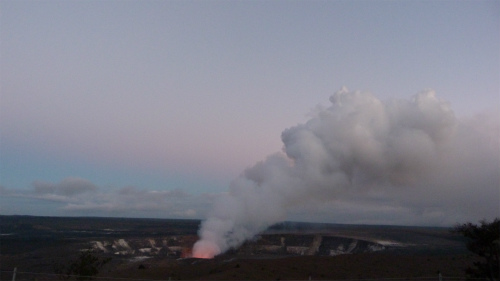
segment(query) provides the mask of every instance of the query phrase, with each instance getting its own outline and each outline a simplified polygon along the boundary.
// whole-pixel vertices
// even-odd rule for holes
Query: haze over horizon
[[[459,124],[471,129],[464,140],[470,142],[460,159],[472,159],[470,163],[455,163],[471,180],[455,180],[456,190],[429,188],[389,194],[376,191],[368,196],[344,196],[336,200],[291,208],[285,219],[316,222],[447,226],[457,222],[490,219],[499,215],[500,133],[500,1],[449,2],[345,1],[84,1],[1,1],[0,6],[0,215],[97,216],[163,218],[207,218],[213,205],[248,168],[285,148],[280,134],[309,121],[329,107],[329,98],[345,85],[353,92],[368,93],[383,103],[410,100],[418,94],[432,88],[438,100],[448,105]],[[444,182],[431,178],[435,186],[449,186]]]

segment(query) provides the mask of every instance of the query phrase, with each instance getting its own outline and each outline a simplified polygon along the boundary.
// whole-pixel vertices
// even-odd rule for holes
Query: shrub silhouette
[[[499,280],[500,270],[499,272],[500,263],[499,259],[500,247],[500,220],[496,217],[492,222],[480,221],[480,225],[476,225],[469,222],[464,224],[458,225],[453,229],[454,232],[462,234],[467,240],[466,245],[468,250],[481,258],[481,260],[474,263],[474,267],[470,267],[466,269],[467,276],[471,278],[487,278],[493,281]]]
[[[102,259],[95,255],[95,254],[91,249],[84,251],[80,252],[78,258],[67,265],[58,266],[55,270],[57,274],[61,274],[62,279],[69,279],[73,277],[80,281],[86,280],[90,280],[99,273],[99,269],[111,260],[111,258]]]

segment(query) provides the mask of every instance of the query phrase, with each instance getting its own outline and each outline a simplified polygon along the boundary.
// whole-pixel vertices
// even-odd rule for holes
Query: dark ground
[[[133,256],[117,256],[110,253],[95,253],[101,258],[109,257],[113,259],[101,269],[98,278],[110,277],[114,278],[168,280],[306,280],[310,277],[314,280],[365,279],[398,278],[406,279],[425,278],[437,278],[439,270],[444,277],[465,278],[464,271],[473,261],[473,257],[466,252],[463,239],[444,228],[400,227],[394,226],[366,226],[296,223],[285,223],[275,226],[255,241],[248,243],[241,248],[210,260],[190,259],[180,259],[179,256],[160,255],[139,261],[132,261]],[[12,280],[12,269],[16,266],[18,271],[16,280],[59,280],[59,276],[53,275],[56,265],[66,264],[75,259],[82,249],[88,249],[91,241],[121,239],[162,239],[176,237],[177,245],[188,251],[197,238],[196,233],[201,221],[191,220],[123,219],[111,218],[61,218],[18,216],[0,216],[0,258],[1,280]],[[284,237],[288,240],[298,244],[303,238],[305,242],[318,232],[332,240],[336,237],[372,240],[390,240],[405,243],[410,246],[399,248],[390,248],[381,252],[347,254],[335,256],[295,256],[287,254],[271,255],[260,255],[251,252],[257,245]]]

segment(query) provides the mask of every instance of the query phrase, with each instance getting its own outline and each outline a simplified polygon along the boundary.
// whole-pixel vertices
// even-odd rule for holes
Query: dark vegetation
[[[105,258],[101,258],[96,255],[92,249],[89,249],[85,251],[81,251],[77,259],[66,264],[60,264],[54,265],[54,270],[57,275],[60,279],[69,279],[73,277],[77,280],[81,281],[84,280],[91,280],[98,274],[100,269],[107,263],[112,259],[109,257]]]
[[[472,267],[468,267],[466,271],[469,278],[487,278],[490,280],[499,280],[500,274],[500,262],[499,258],[500,250],[500,220],[497,218],[491,222],[483,221],[478,225],[469,222],[455,227],[453,232],[460,233],[468,239],[466,243],[467,249],[479,257],[480,259],[474,262]]]

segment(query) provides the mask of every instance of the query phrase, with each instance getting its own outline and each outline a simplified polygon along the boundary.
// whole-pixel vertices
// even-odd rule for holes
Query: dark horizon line
[[[454,227],[455,225],[451,226],[419,225],[410,225],[388,224],[356,224],[342,223],[320,222],[294,221],[290,220],[286,220],[281,222],[276,223],[268,227],[267,230],[271,230],[276,227],[282,225],[290,227],[290,224],[297,224],[297,226],[304,226],[308,225],[313,226],[325,225],[334,226],[340,226],[363,227],[390,227],[413,228],[436,228],[449,229]],[[51,216],[47,215],[6,215],[0,214],[0,217],[18,217],[41,218],[49,218],[72,219],[93,219],[134,220],[145,220],[168,221],[166,220],[175,221],[199,221],[200,223],[204,221],[204,219],[188,218],[159,218],[137,217],[130,217],[96,216],[59,216],[55,215]]]

